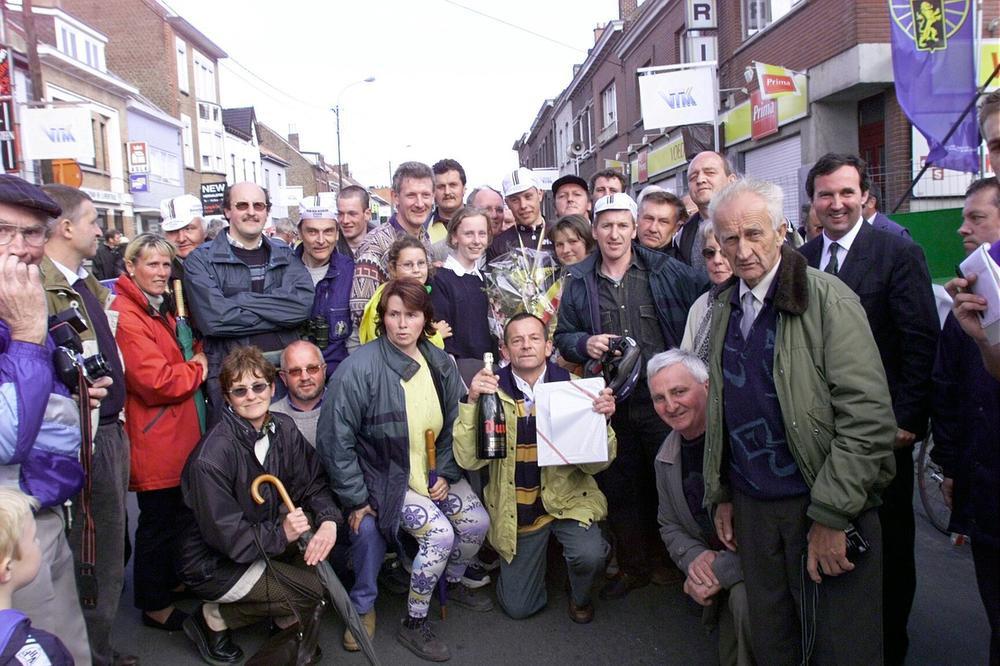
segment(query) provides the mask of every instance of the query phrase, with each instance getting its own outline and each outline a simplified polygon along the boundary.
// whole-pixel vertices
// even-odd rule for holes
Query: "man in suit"
[[[715,193],[739,178],[727,157],[713,151],[704,151],[697,154],[689,164],[687,172],[690,198],[697,207],[697,212],[691,216],[674,237],[673,242],[678,250],[678,258],[702,273],[706,270],[705,260],[701,253],[703,241],[697,231],[702,222],[709,220],[709,206]]]
[[[906,628],[915,588],[912,445],[926,434],[929,409],[929,391],[938,334],[938,322],[931,282],[923,252],[917,244],[863,222],[862,210],[869,188],[865,162],[856,156],[832,154],[823,155],[807,175],[806,190],[823,228],[822,234],[799,249],[811,266],[835,275],[859,296],[883,362],[897,425],[895,444],[896,476],[882,495],[883,503],[879,510],[883,533],[883,619],[886,664],[902,664],[908,647]]]
[[[862,216],[865,222],[871,225],[878,230],[901,236],[908,239],[911,238],[909,231],[889,218],[880,211],[882,207],[882,193],[880,188],[876,183],[871,183],[867,193],[868,197],[862,208]]]

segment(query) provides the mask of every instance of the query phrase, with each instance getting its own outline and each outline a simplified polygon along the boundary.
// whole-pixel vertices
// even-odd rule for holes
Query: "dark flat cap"
[[[0,174],[0,202],[33,210],[54,218],[60,216],[62,212],[60,206],[39,187],[13,175],[5,174]]]
[[[569,184],[575,184],[582,188],[585,192],[588,191],[588,183],[582,177],[570,174],[561,177],[554,181],[551,188],[553,195],[555,195],[562,186]]]

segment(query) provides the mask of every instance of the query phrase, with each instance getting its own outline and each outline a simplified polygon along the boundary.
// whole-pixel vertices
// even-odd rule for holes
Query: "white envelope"
[[[604,416],[593,411],[593,399],[606,386],[602,377],[578,380],[536,384],[534,392],[536,414],[537,464],[541,466],[606,462],[608,458],[607,422]]]

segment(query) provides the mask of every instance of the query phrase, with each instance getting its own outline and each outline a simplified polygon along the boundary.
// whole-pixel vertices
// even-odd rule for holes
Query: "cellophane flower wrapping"
[[[549,252],[526,248],[515,248],[490,262],[490,270],[485,273],[485,288],[490,304],[489,320],[492,332],[502,341],[504,327],[511,317],[522,312],[528,312],[541,318],[550,329],[551,334],[554,330],[562,282],[559,276],[559,264]]]

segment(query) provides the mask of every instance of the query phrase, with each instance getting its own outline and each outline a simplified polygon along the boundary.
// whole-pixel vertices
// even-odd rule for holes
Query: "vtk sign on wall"
[[[717,14],[717,5],[716,0],[687,0],[687,4],[686,29],[692,30],[714,29],[718,27]]]
[[[717,110],[715,62],[679,67],[655,68],[652,73],[643,74],[644,70],[639,69],[639,82],[642,118],[645,130],[714,122]]]
[[[21,135],[24,160],[73,159],[88,162],[94,160],[94,144],[90,110],[86,108],[24,108],[21,114]]]

